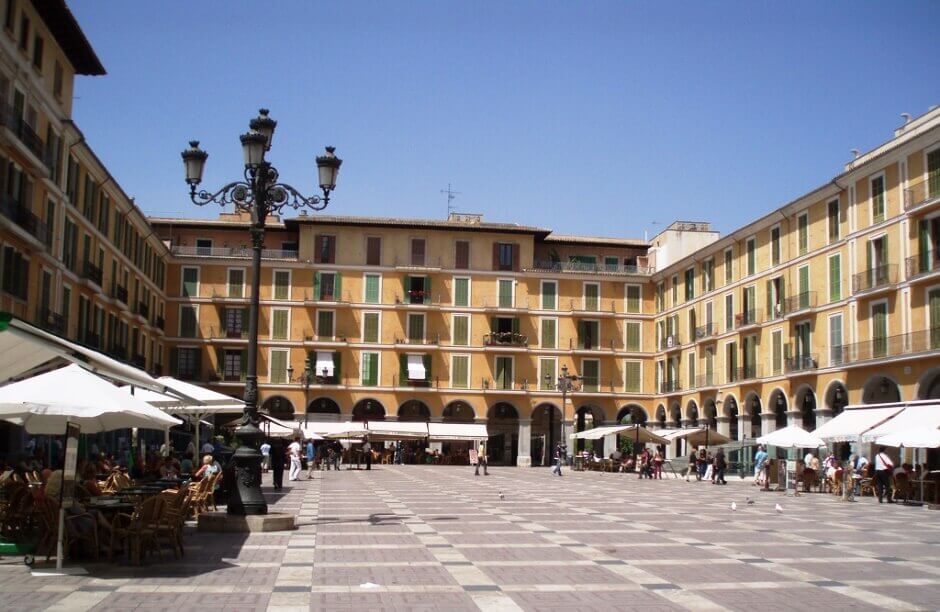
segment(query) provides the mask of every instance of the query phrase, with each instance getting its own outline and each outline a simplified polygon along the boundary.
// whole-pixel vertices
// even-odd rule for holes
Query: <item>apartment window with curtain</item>
[[[840,227],[839,223],[840,211],[839,199],[831,200],[827,205],[827,219],[828,239],[830,244],[840,240]]]
[[[885,179],[884,174],[871,179],[870,182],[871,197],[872,223],[879,223],[885,220]]]
[[[197,329],[197,306],[191,306],[181,305],[179,309],[180,319],[180,336],[186,338],[195,338]]]
[[[314,272],[314,284],[313,293],[316,300],[328,302],[340,301],[341,293],[341,278],[339,274],[334,272]]]
[[[290,299],[290,271],[286,270],[276,270],[273,272],[274,284],[273,298],[277,300],[286,300]]]
[[[240,298],[244,297],[244,293],[245,271],[242,269],[228,269],[227,290],[227,296],[233,298]]]
[[[539,358],[539,389],[545,391],[550,391],[555,390],[557,375],[556,376],[557,360],[554,358]]]
[[[287,340],[289,337],[289,309],[273,309],[271,312],[271,340]]]
[[[598,311],[600,303],[600,285],[597,283],[585,283],[583,288],[584,294],[583,298],[584,302],[584,310],[589,311]]]
[[[780,238],[780,228],[778,226],[771,228],[770,232],[771,252],[771,265],[775,266],[779,265],[781,261]]]
[[[331,310],[317,310],[316,327],[316,335],[318,340],[325,341],[332,341],[335,334],[334,323],[335,313]]]
[[[269,382],[272,384],[287,384],[288,350],[280,349],[271,349],[269,353]]]
[[[625,311],[628,313],[640,313],[641,309],[641,285],[632,285],[628,284],[626,287],[626,296]]]
[[[453,282],[454,292],[454,306],[463,307],[470,307],[470,278],[466,277],[455,277]]]
[[[808,242],[808,214],[805,213],[798,216],[798,251],[799,255],[805,255],[807,252],[809,247]]]
[[[360,354],[361,368],[361,379],[360,384],[363,386],[378,386],[379,360],[379,353],[375,352],[363,352]]]
[[[380,286],[381,276],[377,274],[366,274],[364,277],[364,299],[365,303],[374,304],[380,303]]]
[[[380,313],[376,312],[363,312],[363,320],[362,341],[366,343],[379,343]]]
[[[457,388],[464,389],[469,388],[470,374],[470,355],[451,355],[451,388]]]
[[[469,346],[470,342],[470,316],[466,315],[454,314],[452,317],[452,344],[459,346]]]
[[[690,268],[685,271],[684,276],[684,281],[685,301],[689,301],[693,300],[695,295],[694,288],[694,268]]]
[[[747,273],[749,276],[756,273],[756,240],[752,238],[747,240],[746,245],[746,257]]]
[[[557,348],[557,319],[553,318],[541,318],[541,329],[540,348],[545,349],[553,349]]]
[[[723,257],[724,259],[723,264],[725,283],[727,285],[733,282],[733,249],[727,249],[724,253]]]
[[[578,348],[590,350],[600,346],[600,336],[599,332],[600,326],[600,322],[595,320],[581,320],[577,322],[578,338]]]
[[[541,309],[546,310],[555,310],[557,307],[557,282],[553,281],[541,281]]]
[[[625,375],[625,391],[628,393],[638,393],[642,392],[641,375],[641,361],[626,361],[624,365]]]
[[[457,240],[455,243],[455,269],[466,270],[470,268],[470,242],[465,240]]]
[[[199,273],[199,268],[193,267],[183,267],[181,272],[182,274],[182,287],[181,292],[183,297],[198,297]]]
[[[841,254],[834,254],[829,257],[829,302],[835,302],[841,300],[842,296],[841,285],[842,287],[841,270]]]
[[[641,326],[640,322],[629,321],[625,323],[625,349],[628,351],[641,351],[641,345],[640,332]]]
[[[317,235],[315,238],[315,244],[314,259],[315,263],[323,263],[330,264],[335,263],[335,257],[336,237],[331,235]]]

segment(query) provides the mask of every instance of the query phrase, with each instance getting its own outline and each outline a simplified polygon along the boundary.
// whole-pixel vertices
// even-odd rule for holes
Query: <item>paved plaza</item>
[[[869,498],[848,505],[825,493],[793,498],[757,490],[735,478],[723,487],[680,480],[642,481],[631,475],[568,472],[560,479],[545,469],[493,468],[489,477],[474,477],[471,468],[432,466],[375,466],[372,471],[323,472],[278,494],[266,488],[273,509],[297,513],[299,526],[294,532],[252,535],[188,533],[186,557],[181,561],[149,559],[140,569],[126,564],[87,564],[89,577],[33,578],[17,558],[0,560],[0,609],[7,610],[288,610],[684,610],[741,610],[878,609],[911,610],[940,608],[940,513],[922,508],[877,503]]]

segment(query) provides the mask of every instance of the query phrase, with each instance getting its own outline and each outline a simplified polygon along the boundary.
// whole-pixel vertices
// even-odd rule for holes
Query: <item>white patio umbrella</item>
[[[914,430],[909,430],[883,435],[876,439],[876,444],[886,446],[912,448],[936,448],[940,447],[940,430],[936,429],[931,430],[918,429]]]
[[[82,433],[94,433],[124,428],[165,429],[181,423],[177,419],[120,390],[109,382],[77,365],[72,365],[0,387],[0,419],[23,426],[30,434],[60,435],[65,433],[68,422],[80,425]]]
[[[822,439],[798,426],[792,425],[775,431],[771,433],[757,438],[756,440],[759,444],[763,444],[780,448],[817,448],[825,446],[825,442]]]

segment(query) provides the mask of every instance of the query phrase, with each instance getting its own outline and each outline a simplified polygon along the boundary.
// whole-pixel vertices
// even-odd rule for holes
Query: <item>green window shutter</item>
[[[599,285],[595,284],[586,284],[584,290],[585,297],[584,302],[585,310],[596,311],[599,306]]]
[[[316,332],[318,339],[324,340],[328,340],[335,335],[333,316],[333,312],[320,310],[321,311],[317,311],[317,328]]]
[[[425,368],[426,372],[426,380],[429,381],[433,380],[432,375],[432,362],[430,353],[423,356],[423,364]]]
[[[919,254],[918,258],[919,268],[917,272],[923,273],[930,269],[930,264],[936,256],[930,252],[929,243],[928,222],[925,218],[918,221],[918,234]]]
[[[469,306],[469,283],[468,279],[462,278],[454,280],[454,300],[455,306]]]
[[[782,347],[782,333],[774,333],[772,336],[772,356],[773,374],[780,374],[782,371],[781,357]]]
[[[453,316],[453,345],[469,345],[469,317],[465,316]]]
[[[625,363],[625,371],[626,391],[629,392],[638,393],[641,391],[640,368],[640,362],[634,361],[629,361]]]
[[[424,280],[424,293],[425,291],[424,303],[428,304],[432,303],[431,277],[427,276]]]
[[[334,301],[343,301],[342,292],[342,275],[337,272],[334,276]]]
[[[766,309],[767,319],[771,321],[774,317],[772,280],[768,280],[765,285],[766,299]]]
[[[314,272],[313,294],[313,298],[318,301],[321,299],[320,288],[320,272]]]
[[[640,287],[636,285],[628,285],[626,292],[627,295],[626,312],[631,313],[640,313]]]
[[[548,310],[554,310],[557,306],[556,294],[557,286],[555,283],[542,283],[542,308]]]
[[[460,356],[453,356],[452,361],[452,387],[457,388],[468,388],[468,373],[469,369],[468,364],[468,357],[462,355]]]
[[[805,266],[800,268],[798,272],[799,276],[799,292],[800,306],[805,308],[804,300],[808,300],[806,295],[809,290],[809,266]]]
[[[215,354],[216,362],[216,371],[220,378],[222,377],[224,370],[224,359],[225,353],[223,349],[219,347],[214,347],[213,350]]]
[[[273,326],[272,335],[273,339],[287,339],[288,335],[288,311],[284,310],[275,310],[273,313]]]
[[[403,301],[408,302],[408,293],[412,290],[411,278],[409,275],[405,275],[403,281],[404,285],[404,291],[405,295],[404,296]]]
[[[640,322],[627,322],[625,326],[626,328],[626,349],[632,351],[636,351],[640,350]]]
[[[520,319],[515,317],[511,319],[511,330],[513,334],[520,334]]]
[[[928,154],[927,158],[928,178],[928,197],[932,198],[940,196],[940,148]]]
[[[832,303],[841,299],[841,258],[839,255],[835,255],[829,258],[829,268],[830,293],[829,298]]]
[[[333,352],[334,373],[334,377],[337,384],[343,384],[343,380],[341,372],[341,363],[342,353],[338,351]]]
[[[378,342],[379,334],[379,317],[378,313],[366,313],[362,316],[364,317],[363,326],[363,342]]]
[[[183,297],[198,297],[198,268],[183,268]],[[87,261],[88,255],[86,252],[85,258]]]
[[[513,306],[512,301],[512,280],[498,280],[498,303],[499,307],[510,308]]]
[[[779,283],[779,302],[782,304],[786,298],[785,281],[785,277],[781,275]]]
[[[289,299],[288,282],[288,273],[284,271],[274,271],[274,299],[280,300]]]
[[[940,348],[940,290],[932,290],[928,294],[930,348],[935,349]]]
[[[587,332],[587,325],[585,321],[580,321],[580,319],[577,323],[578,339],[579,348],[584,348],[584,343],[586,338]]]
[[[379,277],[375,275],[367,275],[365,278],[366,287],[365,296],[365,301],[368,303],[379,303]]]
[[[399,354],[399,384],[403,384],[407,379],[407,355],[403,354]]]
[[[371,357],[369,367],[369,377],[371,385],[378,385],[379,365],[379,361],[378,354],[372,354]]]
[[[553,319],[543,319],[541,323],[542,327],[542,332],[540,344],[540,348],[546,349],[549,348],[556,348],[556,321]]]
[[[282,351],[271,351],[270,356],[270,375],[269,379],[271,383],[284,383],[286,365],[286,353]]]

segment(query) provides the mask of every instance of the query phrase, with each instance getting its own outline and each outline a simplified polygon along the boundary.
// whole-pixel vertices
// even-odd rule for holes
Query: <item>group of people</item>
[[[342,444],[337,440],[325,440],[315,441],[311,439],[304,440],[298,435],[288,444],[281,438],[266,439],[259,448],[262,458],[262,472],[272,472],[273,489],[280,491],[283,487],[283,471],[288,468],[288,481],[296,481],[301,479],[301,475],[306,468],[308,480],[313,479],[316,471],[334,469],[340,471],[344,452]],[[374,459],[372,445],[367,437],[355,451],[354,456],[365,463],[365,469],[370,470]]]
[[[709,450],[702,448],[697,450],[693,449],[690,452],[686,474],[686,481],[690,482],[693,475],[697,481],[707,480],[716,485],[726,485],[725,474],[728,466],[726,456],[724,451],[720,446],[714,454]]]

